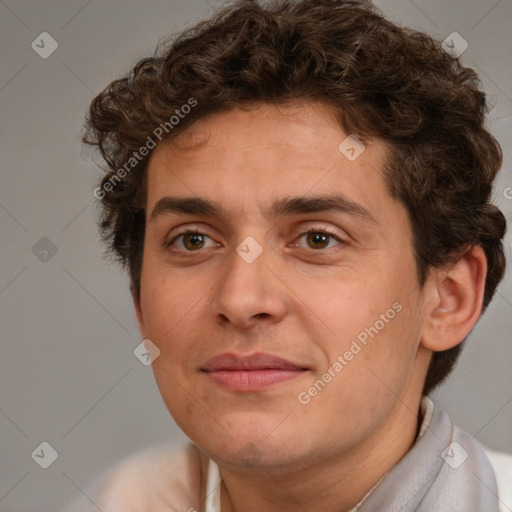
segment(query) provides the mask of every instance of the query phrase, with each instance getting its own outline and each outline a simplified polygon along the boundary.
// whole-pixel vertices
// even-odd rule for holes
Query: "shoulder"
[[[203,457],[195,445],[190,442],[183,445],[164,445],[151,447],[129,456],[119,462],[100,475],[83,494],[72,505],[60,512],[85,512],[101,510],[105,512],[151,512],[155,511],[164,512],[186,511],[192,508],[199,509],[201,488],[205,477],[202,461]]]
[[[505,453],[495,451],[488,448],[484,447],[485,452],[494,470],[496,477],[499,495],[501,511],[504,512],[512,512],[512,455]]]

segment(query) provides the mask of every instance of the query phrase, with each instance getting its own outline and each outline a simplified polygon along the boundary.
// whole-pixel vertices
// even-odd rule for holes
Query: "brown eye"
[[[178,251],[183,252],[195,252],[208,246],[206,246],[207,239],[211,239],[208,235],[200,232],[190,231],[176,235],[172,240],[165,244],[166,247],[174,246]],[[212,240],[210,246],[214,245],[216,244]]]
[[[343,242],[340,239],[332,234],[320,231],[308,231],[310,232],[302,233],[301,238],[306,236],[306,241],[308,248],[317,250],[329,248],[329,243],[333,240],[338,243],[335,245],[339,245]]]
[[[328,245],[329,237],[330,236],[323,233],[317,232],[307,233],[307,241],[310,246],[315,249],[324,248]]]
[[[191,250],[195,250],[202,247],[204,244],[204,237],[202,234],[194,233],[188,233],[183,236],[183,244],[187,249]]]

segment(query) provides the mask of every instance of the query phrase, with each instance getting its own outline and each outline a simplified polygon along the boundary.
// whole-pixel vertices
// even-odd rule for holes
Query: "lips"
[[[260,353],[249,356],[239,356],[229,353],[225,353],[210,359],[202,369],[207,372],[225,370],[244,370],[248,371],[255,370],[271,369],[292,370],[301,370],[306,369],[298,365],[274,355]]]
[[[226,389],[233,391],[255,391],[262,390],[282,382],[288,381],[304,374],[309,369],[300,365],[270,354],[259,353],[248,356],[240,356],[230,353],[225,353],[210,359],[201,370],[216,383]]]

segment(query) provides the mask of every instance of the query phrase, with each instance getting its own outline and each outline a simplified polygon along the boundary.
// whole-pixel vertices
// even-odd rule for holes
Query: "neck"
[[[348,450],[326,454],[314,462],[308,461],[298,461],[292,466],[288,464],[281,467],[253,467],[252,470],[219,466],[222,479],[221,496],[222,512],[258,512],[262,510],[269,512],[282,512],[295,511],[300,507],[306,510],[321,510],[325,512],[350,512],[382,478],[388,472],[392,469],[413,445],[418,432],[419,398],[414,402],[407,405],[399,400],[385,423],[369,437]]]

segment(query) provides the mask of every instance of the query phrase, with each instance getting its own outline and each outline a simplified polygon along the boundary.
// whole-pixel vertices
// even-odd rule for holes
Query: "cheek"
[[[357,356],[360,362],[362,378],[366,380],[368,387],[366,396],[373,396],[376,400],[400,396],[406,388],[414,370],[421,329],[416,304],[407,297],[399,296],[392,304],[383,304],[388,309],[382,309],[377,316],[369,320],[369,325],[357,335],[356,341],[363,340],[359,345],[362,353]]]
[[[404,308],[383,327],[379,323],[374,331],[353,327],[352,332],[364,333],[365,337],[350,336],[339,337],[337,347],[332,346],[329,355],[329,367],[313,376],[310,382],[300,390],[304,393],[301,397],[311,400],[308,405],[303,406],[309,421],[318,420],[327,435],[339,436],[342,432],[348,437],[353,435],[362,439],[384,420],[396,404],[397,398],[404,395],[415,366],[416,345],[411,336],[411,319],[408,311]],[[364,339],[364,343],[359,340]]]
[[[326,380],[330,378],[326,373],[330,369],[336,376],[328,386],[331,392],[324,393],[324,399],[328,397],[341,406],[360,407],[361,401],[375,403],[393,392],[399,392],[405,386],[413,368],[421,330],[421,326],[415,294],[400,290],[395,283],[376,280],[363,286],[360,281],[351,283],[347,282],[327,288],[325,296],[331,297],[323,303],[319,298],[314,304],[309,302],[310,310],[319,311],[326,336],[310,330],[309,335],[312,340],[316,340],[325,355],[325,367],[321,367],[314,380],[325,375]],[[309,309],[304,308],[305,315]]]
[[[360,340],[370,339],[371,335],[385,330],[389,330],[389,326],[398,315],[392,305],[399,300],[400,296],[388,283],[379,282],[378,279],[354,278],[356,279],[341,279],[337,281],[324,282],[321,286],[311,286],[302,290],[301,295],[307,298],[302,307],[302,316],[307,319],[311,327],[319,327],[322,331],[317,331],[316,336],[325,336],[328,346],[341,350],[348,344],[359,336]]]
[[[179,333],[183,332],[183,328],[190,316],[194,314],[194,308],[199,302],[202,295],[196,286],[191,286],[191,282],[183,283],[178,279],[167,277],[163,272],[158,275],[146,277],[142,285],[141,302],[145,326],[150,337],[152,336],[161,343],[166,344],[167,340],[171,340]]]

